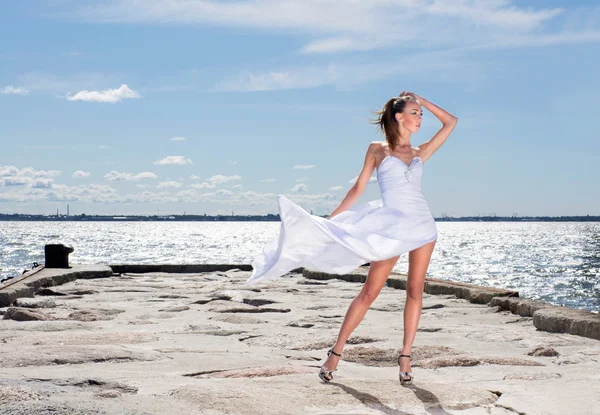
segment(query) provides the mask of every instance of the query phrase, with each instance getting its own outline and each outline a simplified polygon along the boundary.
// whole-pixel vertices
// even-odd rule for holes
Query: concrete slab
[[[253,415],[308,414],[443,414],[447,415],[512,414],[595,414],[600,393],[600,351],[597,340],[561,333],[550,333],[534,329],[531,317],[523,317],[452,295],[423,294],[423,310],[411,356],[414,386],[400,387],[396,359],[403,338],[402,319],[405,291],[386,286],[347,343],[332,382],[325,385],[316,375],[334,341],[349,304],[360,291],[360,286],[335,279],[316,282],[292,273],[272,282],[247,287],[248,271],[174,274],[156,273],[117,275],[105,278],[71,280],[59,288],[67,296],[53,296],[54,306],[42,308],[53,320],[23,322],[0,319],[0,415],[16,414],[39,415],[51,413],[114,415],[120,414]],[[104,319],[82,320],[79,315],[104,315]],[[548,355],[529,354],[541,349],[556,351]],[[275,311],[249,314],[249,310],[263,308]]]
[[[63,284],[77,279],[104,278],[110,277],[113,273],[112,269],[104,265],[75,265],[68,269],[48,268],[42,267],[33,270],[15,279],[10,280],[0,285],[0,307],[5,307],[11,305],[14,300],[21,297],[33,297],[35,292],[41,288],[50,287]]]

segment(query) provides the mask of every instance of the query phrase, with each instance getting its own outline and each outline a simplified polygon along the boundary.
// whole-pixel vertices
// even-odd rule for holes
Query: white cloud
[[[182,184],[176,181],[164,181],[166,182],[161,182],[155,187],[160,188],[178,188],[182,186]]]
[[[105,184],[101,185],[91,184],[84,186],[69,186],[62,184],[54,184],[49,188],[40,183],[37,188],[23,186],[9,187],[0,192],[0,202],[25,203],[66,202],[76,202],[84,204],[130,204],[137,203],[141,204],[156,203],[207,203],[213,205],[223,205],[223,210],[215,212],[214,208],[209,208],[212,214],[221,213],[228,213],[233,209],[238,213],[252,213],[277,212],[276,193],[261,193],[249,190],[243,192],[240,185],[235,185],[230,189],[220,189],[210,192],[200,192],[195,189],[179,190],[175,194],[165,191],[154,191],[144,190],[139,193],[121,194],[110,186]],[[299,188],[294,193],[290,192],[289,197],[307,209],[313,209],[318,213],[329,212],[337,206],[336,196],[328,193],[322,194],[309,194]],[[139,189],[148,189],[151,185],[145,184],[135,184]]]
[[[157,179],[159,176],[154,173],[150,172],[142,172],[134,176],[134,180],[151,179]]]
[[[71,187],[60,184],[54,184],[49,188],[49,184],[41,182],[37,184],[36,188],[21,188],[23,190],[0,193],[0,201],[20,202],[21,203],[50,201],[54,202],[59,201],[76,201],[88,203],[109,203],[122,202],[125,198],[117,195],[114,189],[109,186],[92,184],[87,186],[79,186]]]
[[[229,2],[205,1],[184,2],[159,0],[147,0],[143,3],[133,0],[106,1],[103,6],[81,8],[79,14],[82,18],[106,22],[151,22],[208,23],[276,29],[284,28],[305,30],[309,33],[338,32],[373,33],[377,28],[395,23],[408,25],[412,22],[406,20],[407,15],[446,15],[469,19],[472,23],[489,24],[504,27],[529,27],[560,13],[560,9],[541,9],[537,11],[513,6],[509,0],[475,1],[399,0],[392,2],[385,0],[357,1],[353,0],[310,0],[299,2],[292,0],[257,0]]]
[[[163,203],[209,203],[223,206],[222,213],[227,213],[234,209],[238,213],[245,211],[249,213],[262,213],[266,211],[277,212],[276,193],[260,193],[253,191],[248,191],[221,189],[211,192],[201,193],[193,189],[182,190],[173,194],[165,191],[154,192],[145,190],[139,193],[119,194],[110,185],[93,185],[77,186],[55,185],[51,188],[35,188],[21,187],[9,188],[0,193],[0,202],[30,203],[47,201],[54,202],[73,202],[102,204]],[[310,194],[300,191],[289,194],[295,201],[307,209],[313,209],[317,212],[329,212],[337,205],[336,196],[328,193],[322,194]],[[213,214],[219,213],[211,209]]]
[[[193,164],[192,160],[188,159],[183,156],[169,156],[165,158],[160,160],[155,161],[153,164],[158,165],[180,165]]]
[[[186,139],[186,138],[178,136],[174,137],[173,137],[168,140],[172,141],[176,141],[174,142],[181,141],[185,141]]]
[[[66,98],[70,101],[85,101],[107,103],[114,103],[122,101],[124,99],[138,99],[142,97],[138,92],[131,89],[125,84],[122,84],[118,89],[110,89],[99,91],[92,91],[84,90],[72,95],[67,94]]]
[[[0,178],[0,186],[5,186],[9,187],[16,186],[27,186],[30,188],[50,188],[55,180],[51,178],[37,178],[22,176],[18,176],[16,177],[8,177]]]
[[[28,167],[20,169],[14,166],[0,166],[0,186],[12,187],[19,186],[26,186],[29,188],[47,188],[51,187],[54,181],[53,177],[59,176],[62,172],[55,170],[38,170],[32,167]]]
[[[230,181],[234,181],[241,180],[241,176],[237,175],[230,176],[218,175],[214,175],[208,179],[208,181],[214,184],[219,184],[226,183]]]
[[[375,176],[374,176],[370,178],[367,184],[377,183],[377,180]],[[350,180],[349,183],[353,184],[356,183],[356,182],[358,178],[358,174],[357,176]]]
[[[151,172],[143,172],[138,174],[124,173],[113,171],[112,171],[104,176],[104,178],[110,181],[134,181],[146,179],[157,179],[159,176]]]
[[[229,191],[231,190],[221,189],[219,189],[214,193],[218,196],[220,196],[226,199],[231,199],[233,196],[233,192]]]
[[[19,172],[19,169],[14,166],[0,166],[0,177],[11,176],[17,176]]]
[[[34,179],[30,185],[31,188],[51,188],[54,180],[50,178],[36,178],[38,179]]]
[[[111,149],[111,147],[107,145],[100,145],[96,147],[99,148],[97,149],[104,150]]]
[[[483,49],[533,47],[557,44],[600,42],[599,7],[561,8],[524,6],[513,0],[386,0],[269,0],[223,1],[199,0],[195,1],[171,0],[104,0],[98,5],[72,8],[65,14],[88,21],[125,23],[192,24],[259,29],[299,37],[305,42],[298,51],[305,54],[328,54],[383,49],[389,51],[385,58],[365,59],[362,53],[353,61],[345,58],[340,62],[300,64],[294,67],[258,68],[236,74],[228,74],[212,88],[218,91],[267,91],[311,88],[331,85],[342,88],[367,82],[410,74],[433,76],[436,71],[465,66],[461,54]],[[415,54],[414,50],[430,51],[427,59]],[[464,72],[458,71],[451,76],[459,76]]]
[[[8,85],[1,89],[0,88],[0,92],[1,94],[12,95],[27,95],[29,92],[29,90],[25,88],[21,87],[13,87],[12,85]]]
[[[295,169],[311,169],[317,167],[314,165],[296,165],[292,168]]]
[[[111,171],[111,172],[105,175],[104,178],[111,181],[115,181],[132,180],[133,176],[132,174],[128,173],[120,173],[115,171]]]
[[[261,179],[260,182],[274,182],[278,180],[274,178],[267,178],[265,179]]]
[[[301,184],[294,185],[291,190],[293,192],[306,192],[308,187],[306,184],[305,184],[299,183]]]
[[[329,75],[324,68],[317,68],[310,67],[306,68],[278,71],[274,72],[272,71],[257,74],[251,73],[245,73],[233,78],[218,82],[215,87],[215,91],[250,91],[248,92],[277,90],[298,89],[311,88],[334,83],[330,73]]]
[[[198,180],[202,177],[195,175],[191,175],[190,174],[189,179],[194,180]]]
[[[333,191],[338,191],[343,189],[343,186],[333,186],[328,190]]]
[[[83,178],[88,177],[92,174],[89,172],[87,172],[79,170],[77,171],[75,171],[72,175],[73,178]]]
[[[0,183],[4,186],[19,186],[28,185],[32,183],[34,179],[27,177],[16,177],[13,176],[9,177],[5,177],[1,179],[0,178]]]
[[[202,183],[192,184],[191,187],[199,189],[204,188],[215,188],[217,185],[234,181],[241,180],[241,176],[237,175],[230,176],[218,175],[214,175]]]
[[[311,38],[301,49],[304,53],[327,53],[374,49],[409,44],[413,41],[426,48],[442,45],[454,47],[463,44],[485,43],[511,35],[536,34],[556,34],[561,22],[572,20],[574,12],[570,9],[522,6],[511,0],[421,0],[398,0],[392,2],[388,0],[308,0],[299,2],[295,0],[199,1],[147,0],[104,0],[103,4],[92,6],[83,6],[69,13],[81,19],[102,22],[162,23],[199,24],[258,28],[278,32],[284,32]],[[586,25],[573,25],[580,30],[585,30]],[[585,15],[577,20],[585,22]]]
[[[298,182],[302,182],[307,181],[310,179],[307,177],[300,177],[302,178],[298,178],[294,181]]]
[[[588,31],[584,32],[567,32],[554,34],[540,35],[524,35],[520,36],[516,35],[497,40],[478,46],[472,47],[473,50],[479,49],[500,48],[514,48],[527,47],[546,46],[562,44],[585,43],[600,42],[600,31]]]
[[[216,186],[216,185],[211,183],[205,182],[201,183],[198,183],[190,185],[192,187],[197,189],[208,188],[215,188]]]
[[[348,37],[335,37],[331,38],[327,38],[314,41],[303,47],[301,52],[308,53],[317,53],[340,52],[347,51],[368,50],[373,49],[376,43],[367,41],[360,42],[356,39]]]
[[[180,191],[175,194],[179,201],[183,202],[192,203],[196,202],[198,198],[196,191],[192,189],[187,189],[189,190],[184,190]]]
[[[346,87],[386,78],[408,75],[417,76],[459,67],[460,63],[459,59],[461,51],[454,50],[444,51],[437,50],[411,54],[407,53],[397,58],[387,58],[384,63],[375,59],[366,61],[362,58],[356,61],[348,60],[342,63],[317,64],[288,67],[275,71],[268,71],[261,73],[244,73],[233,76],[217,83],[213,89],[220,91],[238,91],[245,92],[301,89],[332,85],[339,87]]]
[[[228,161],[228,163],[233,165],[237,165],[239,163],[236,161],[230,161],[232,160]]]
[[[56,170],[50,170],[46,171],[42,170],[37,170],[31,167],[27,167],[17,171],[16,176],[24,176],[36,178],[42,178],[55,177],[61,175],[61,172]],[[2,176],[1,171],[0,167],[0,176]],[[14,166],[6,166],[10,168]]]

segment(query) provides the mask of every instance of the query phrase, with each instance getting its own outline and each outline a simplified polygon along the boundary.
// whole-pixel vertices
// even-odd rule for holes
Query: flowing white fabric
[[[421,190],[421,180],[423,172],[423,161],[417,156],[408,166],[396,156],[386,156],[377,170],[377,179],[381,192],[381,198],[354,206],[330,219],[312,215],[282,195],[278,195],[281,224],[279,237],[265,244],[261,253],[252,261],[253,273],[246,283],[254,284],[260,281],[272,280],[298,267],[335,274],[342,274],[352,271],[364,263],[386,259],[408,252],[437,239],[437,228],[427,202]]]

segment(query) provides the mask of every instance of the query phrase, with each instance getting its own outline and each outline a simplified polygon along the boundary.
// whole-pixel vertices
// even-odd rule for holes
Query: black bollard
[[[60,244],[49,244],[45,246],[45,268],[70,268],[68,259],[68,255],[74,251],[74,248],[71,246]]]

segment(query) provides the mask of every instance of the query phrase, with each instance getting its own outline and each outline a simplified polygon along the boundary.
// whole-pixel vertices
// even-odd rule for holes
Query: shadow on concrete
[[[387,415],[413,415],[413,412],[407,412],[391,408],[380,401],[377,397],[365,392],[363,392],[343,384],[337,383],[330,383],[330,385],[338,387],[348,394],[351,395],[366,406],[370,408],[381,412]],[[438,398],[433,393],[413,385],[406,388],[413,391],[418,399],[422,401],[427,412],[433,415],[452,415],[452,414],[444,410],[441,405]],[[433,405],[438,404],[438,407],[430,407]]]
[[[418,399],[424,403],[425,409],[427,412],[433,415],[452,415],[443,408],[439,400],[436,395],[429,391],[425,389],[417,387],[414,384],[407,387],[409,389],[413,391]],[[437,406],[431,407],[427,407],[433,404],[437,404]]]

